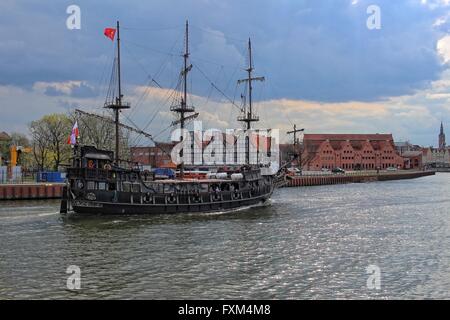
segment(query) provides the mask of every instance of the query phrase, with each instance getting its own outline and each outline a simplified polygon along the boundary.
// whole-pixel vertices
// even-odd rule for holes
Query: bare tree
[[[99,149],[108,150],[114,150],[115,146],[115,126],[111,117],[106,112],[100,115],[110,121],[103,121],[98,118],[83,114],[73,113],[69,115],[72,121],[73,122],[78,121],[78,125],[80,134],[80,142],[84,145],[92,145]],[[123,160],[130,160],[130,152],[129,141],[130,133],[126,129],[121,129],[119,134],[120,138],[120,153],[119,158]]]
[[[70,148],[66,142],[71,130],[71,121],[65,114],[52,114],[45,116],[39,120],[32,122],[29,127],[33,140],[33,151],[37,165],[42,170],[48,166],[52,166],[54,170],[57,170],[61,163],[68,160],[70,156]]]
[[[49,164],[48,158],[49,148],[49,143],[48,134],[46,130],[45,126],[43,122],[38,120],[39,121],[34,121],[30,123],[29,128],[31,134],[32,140],[32,146],[33,154],[38,170],[42,170],[46,169]]]

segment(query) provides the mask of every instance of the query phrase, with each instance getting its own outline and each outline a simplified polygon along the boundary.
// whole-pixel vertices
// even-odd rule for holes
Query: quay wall
[[[301,176],[289,178],[285,187],[317,186],[322,185],[347,184],[348,183],[362,183],[378,181],[383,181],[407,179],[412,179],[426,176],[435,175],[435,171],[415,171],[413,172],[403,172],[371,174],[344,174],[328,175],[306,176]]]
[[[33,184],[0,184],[0,200],[15,200],[48,199],[61,198],[62,194],[62,190],[64,185],[63,183],[37,183]]]

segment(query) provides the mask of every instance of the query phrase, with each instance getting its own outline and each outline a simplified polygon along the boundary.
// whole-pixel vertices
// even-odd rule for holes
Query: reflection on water
[[[442,174],[415,180],[286,189],[278,190],[273,197],[272,205],[223,214],[206,214],[102,217],[60,216],[58,201],[0,202],[0,299],[25,298],[147,298],[156,299],[179,298],[227,298],[284,299],[321,298],[450,298],[450,220],[449,175]],[[82,271],[81,291],[73,292],[66,289],[66,268],[71,265],[78,265]],[[369,290],[366,285],[367,278],[366,267],[375,264],[381,268],[381,290]]]

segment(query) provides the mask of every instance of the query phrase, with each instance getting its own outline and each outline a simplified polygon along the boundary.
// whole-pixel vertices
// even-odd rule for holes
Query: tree
[[[32,138],[32,145],[33,155],[35,159],[38,170],[43,170],[48,168],[49,164],[48,157],[49,149],[49,145],[48,134],[46,130],[45,125],[43,121],[38,120],[30,123],[29,128]]]
[[[73,123],[77,120],[80,134],[80,143],[84,145],[92,145],[99,149],[108,150],[115,150],[115,126],[112,118],[109,117],[107,113],[100,115],[111,120],[107,121],[103,121],[98,118],[83,114],[73,113],[69,115]],[[130,134],[127,130],[121,129],[119,134],[120,138],[120,153],[119,158],[123,160],[130,160],[130,155],[129,140]]]
[[[33,121],[29,126],[33,141],[32,147],[34,156],[39,169],[43,170],[46,168],[51,167],[55,170],[57,170],[61,163],[69,160],[71,152],[70,147],[66,142],[71,130],[71,121],[65,114],[51,114],[45,116],[39,120]]]

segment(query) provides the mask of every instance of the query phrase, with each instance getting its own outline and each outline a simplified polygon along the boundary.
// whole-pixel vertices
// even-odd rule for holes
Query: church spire
[[[439,149],[444,149],[446,146],[445,136],[443,126],[442,120],[441,122],[439,138]]]

